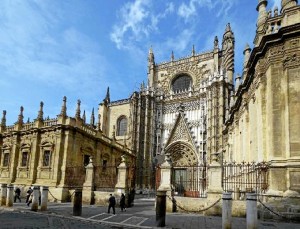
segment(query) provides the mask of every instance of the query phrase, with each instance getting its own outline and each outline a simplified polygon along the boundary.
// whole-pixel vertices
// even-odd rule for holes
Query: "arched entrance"
[[[178,141],[172,144],[166,148],[166,154],[170,155],[172,163],[172,186],[175,192],[175,195],[189,197],[206,197],[206,177],[207,171],[205,165],[200,163],[199,155],[197,154],[195,149],[189,144],[185,142]]]

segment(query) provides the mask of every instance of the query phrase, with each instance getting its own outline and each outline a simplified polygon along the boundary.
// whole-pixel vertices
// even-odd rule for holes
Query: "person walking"
[[[111,193],[108,201],[109,203],[108,210],[108,214],[110,214],[110,210],[112,207],[113,211],[113,214],[115,214],[115,208],[116,202],[115,198]]]
[[[15,192],[14,201],[15,203],[18,198],[19,202],[21,202],[21,197],[20,199],[21,191],[19,187],[16,187]]]
[[[26,193],[26,203],[28,203],[30,196],[33,191],[31,188],[30,186]]]
[[[124,209],[125,213],[126,212],[125,203],[125,196],[122,192],[120,199],[120,206],[122,213]]]

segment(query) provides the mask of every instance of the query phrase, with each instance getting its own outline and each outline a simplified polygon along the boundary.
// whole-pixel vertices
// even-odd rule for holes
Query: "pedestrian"
[[[30,196],[33,191],[31,188],[30,186],[26,193],[26,203],[28,203]]]
[[[18,198],[19,202],[21,202],[21,197],[20,199],[21,191],[19,187],[16,187],[15,192],[14,201],[15,203]]]
[[[32,203],[33,199],[33,192],[31,192],[31,193],[28,200],[27,205],[28,206]]]
[[[120,199],[120,206],[122,213],[124,209],[125,213],[126,212],[125,203],[125,196],[122,192]]]
[[[108,214],[110,214],[110,210],[112,207],[113,211],[113,214],[115,214],[115,208],[116,202],[115,198],[111,193],[108,201],[109,203],[108,210]]]

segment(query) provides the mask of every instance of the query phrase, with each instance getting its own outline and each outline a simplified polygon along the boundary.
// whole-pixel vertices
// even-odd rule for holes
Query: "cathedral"
[[[140,90],[133,92],[131,97],[111,102],[109,88],[104,99],[99,105],[96,121],[93,112],[88,124],[85,115],[81,115],[79,100],[75,117],[68,117],[66,111],[66,98],[64,98],[60,114],[55,119],[44,119],[42,102],[36,121],[27,123],[23,122],[22,107],[18,122],[12,126],[6,126],[6,111],[3,112],[0,130],[0,183],[9,183],[27,186],[47,184],[61,199],[71,188],[83,186],[87,182],[86,169],[88,165],[94,166],[92,178],[92,190],[109,190],[118,184],[119,165],[126,161],[128,179],[124,189],[157,189],[160,184],[160,166],[168,159],[172,168],[171,187],[180,193],[179,183],[185,191],[183,196],[204,197],[211,184],[208,171],[211,164],[218,163],[221,167],[228,163],[236,163],[251,162],[268,164],[265,192],[271,195],[299,195],[300,190],[300,9],[297,0],[281,0],[281,9],[267,10],[267,0],[259,0],[257,6],[258,16],[253,49],[245,43],[242,75],[235,74],[234,64],[235,52],[235,36],[230,24],[227,24],[222,37],[211,40],[211,51],[198,53],[193,49],[187,57],[175,59],[173,53],[167,62],[155,63],[155,50],[149,49],[147,83],[141,85]],[[225,187],[221,178],[220,187]]]

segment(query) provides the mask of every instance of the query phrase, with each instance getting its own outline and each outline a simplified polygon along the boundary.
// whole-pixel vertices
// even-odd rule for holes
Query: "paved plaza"
[[[107,214],[107,207],[90,205],[82,205],[82,216],[73,216],[73,207],[72,203],[48,203],[48,211],[40,211],[34,212],[23,202],[19,203],[15,203],[13,208],[0,207],[0,228],[5,229],[20,228],[18,229],[45,228],[70,228],[74,229],[81,228],[97,228],[101,229],[112,228],[155,228],[155,216],[154,199],[142,198],[135,200],[134,207],[128,208],[126,212],[121,212],[119,208],[116,208],[116,214]],[[217,229],[222,228],[222,221],[221,217],[212,217],[195,214],[177,213],[167,213],[166,220],[166,228],[179,229],[193,229],[204,228]],[[259,228],[268,229],[282,228],[283,229],[300,229],[300,224],[295,223],[291,223],[264,221],[259,221]],[[246,218],[233,218],[233,229],[246,228]]]

